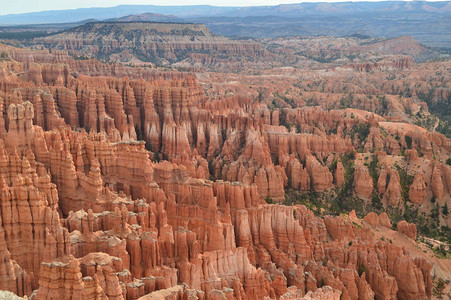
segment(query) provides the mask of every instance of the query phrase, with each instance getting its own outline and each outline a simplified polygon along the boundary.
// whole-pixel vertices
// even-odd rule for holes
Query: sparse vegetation
[[[439,277],[438,279],[433,282],[433,289],[432,291],[433,295],[439,299],[443,299],[444,294],[444,290],[447,284],[443,279]]]
[[[387,100],[385,95],[381,95],[383,96],[377,96],[379,103],[378,107],[377,107],[375,112],[380,115],[385,115],[388,111],[388,105]]]
[[[379,175],[380,169],[378,165],[378,156],[373,154],[371,157],[371,160],[368,166],[369,173],[372,178],[373,184],[373,190],[371,200],[372,207],[377,211],[380,212],[382,209],[382,205],[380,197],[376,192],[377,188],[377,183]]]
[[[408,174],[407,170],[406,168],[402,168],[397,164],[395,164],[395,166],[398,171],[400,178],[401,191],[404,201],[409,201],[409,188],[413,182],[414,176]]]
[[[354,97],[352,93],[351,93],[346,96],[341,98],[340,100],[340,104],[339,108],[342,109],[350,108],[354,106],[353,105]]]
[[[349,135],[353,141],[356,137],[360,143],[360,147],[356,150],[359,152],[363,151],[363,146],[369,134],[370,130],[370,124],[366,123],[360,123],[358,124],[353,126],[350,132],[349,131]],[[352,115],[351,113],[351,117],[352,119]]]
[[[437,93],[437,87],[431,87],[427,93],[420,91],[416,92],[419,99],[427,104],[429,111],[435,115],[440,119],[436,131],[441,133],[445,135],[449,138],[451,138],[451,125],[450,127],[451,119],[451,95],[448,94],[447,96]]]

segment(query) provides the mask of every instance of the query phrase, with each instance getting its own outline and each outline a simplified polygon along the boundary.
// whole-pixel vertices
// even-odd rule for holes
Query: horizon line
[[[234,5],[223,5],[201,4],[188,4],[184,5],[180,4],[173,5],[167,4],[162,5],[160,4],[121,4],[110,6],[96,6],[82,7],[62,9],[48,9],[35,11],[14,13],[0,14],[0,17],[9,16],[30,14],[39,13],[49,12],[68,11],[72,10],[93,9],[112,8],[124,6],[144,6],[167,7],[179,7],[194,6],[201,7],[199,6],[210,7],[237,8],[258,7],[273,7],[290,5],[303,4],[331,4],[354,3],[366,3],[389,2],[406,2],[410,3],[427,2],[435,3],[440,2],[451,2],[450,0],[359,0],[355,1],[351,0],[347,1],[325,1],[320,0],[316,1],[298,1],[291,3],[282,3],[271,5],[242,5],[238,6]]]

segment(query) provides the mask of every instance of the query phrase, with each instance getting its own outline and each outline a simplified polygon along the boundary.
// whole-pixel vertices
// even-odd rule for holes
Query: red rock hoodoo
[[[222,65],[221,55],[274,59],[274,64],[261,69],[262,61],[234,61],[234,67],[246,68],[251,65],[265,73],[260,79],[243,71],[241,80],[235,80],[238,73],[187,73],[98,61],[74,59],[66,51],[28,50],[0,44],[8,59],[0,59],[0,289],[33,299],[347,299],[429,299],[432,295],[432,270],[446,274],[449,270],[449,259],[439,264],[429,248],[414,245],[416,237],[424,234],[425,223],[398,222],[402,215],[427,217],[425,211],[438,211],[434,224],[444,227],[451,225],[444,208],[451,204],[451,167],[445,163],[451,152],[451,140],[441,134],[404,122],[407,108],[414,115],[428,114],[427,108],[414,97],[392,96],[393,91],[411,83],[413,68],[423,68],[430,77],[422,83],[436,80],[437,64],[418,66],[407,58],[397,58],[394,63],[355,67],[327,65],[324,69],[299,71],[279,68],[282,60],[258,43],[233,42],[204,32],[212,40],[196,43],[176,38],[160,44],[147,43],[149,53],[164,52],[168,63],[175,53],[197,50],[191,62],[208,61],[202,52],[211,51],[217,56],[214,64]],[[91,49],[93,56],[102,51],[125,51],[122,44],[106,42],[102,48],[90,48],[88,42],[75,34],[60,40],[57,35],[39,40],[46,46],[55,43],[74,54]],[[389,84],[375,80],[375,73],[385,77],[395,68],[405,76]],[[282,52],[290,62],[295,54],[287,45]],[[413,94],[420,95],[421,84],[410,89]],[[440,95],[449,97],[449,85]],[[364,71],[359,80],[351,76]],[[283,80],[270,72],[281,72]],[[397,231],[390,229],[396,219]],[[163,25],[154,25],[166,32]]]

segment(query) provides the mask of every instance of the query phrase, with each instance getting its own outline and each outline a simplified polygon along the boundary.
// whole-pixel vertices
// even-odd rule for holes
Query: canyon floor
[[[0,44],[0,288],[0,299],[230,299],[448,299],[451,291],[451,219],[448,212],[451,205],[451,60],[407,37],[384,40],[358,37],[292,37],[251,40],[235,40],[211,34],[204,25],[136,22],[96,22],[30,40],[5,41]]]

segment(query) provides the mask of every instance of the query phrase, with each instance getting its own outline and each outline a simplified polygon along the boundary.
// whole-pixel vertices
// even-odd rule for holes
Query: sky
[[[307,1],[285,0],[231,0],[215,0],[211,1],[201,0],[176,0],[166,1],[162,0],[158,1],[148,0],[0,0],[0,15],[53,10],[93,7],[109,7],[124,4],[170,5],[206,4],[220,6],[246,6],[269,5],[273,5],[306,2],[343,2],[348,0],[311,0]]]

